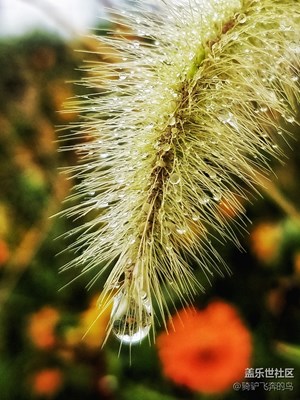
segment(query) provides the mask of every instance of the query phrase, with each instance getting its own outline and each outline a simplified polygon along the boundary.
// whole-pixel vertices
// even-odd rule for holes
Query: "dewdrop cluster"
[[[184,303],[191,300],[203,284],[195,279],[191,265],[198,265],[208,280],[216,272],[221,274],[227,268],[211,243],[211,234],[225,243],[228,239],[239,246],[238,238],[225,215],[219,212],[220,202],[226,203],[228,210],[238,210],[240,217],[236,222],[237,228],[244,229],[243,208],[238,199],[247,199],[251,191],[256,190],[259,174],[267,174],[270,156],[281,157],[276,138],[287,133],[280,125],[284,122],[293,124],[299,100],[300,4],[298,0],[191,0],[187,2],[161,1],[159,11],[144,10],[142,1],[135,3],[135,8],[112,14],[112,21],[123,27],[120,34],[111,33],[99,40],[109,49],[102,62],[92,65],[84,84],[94,89],[94,95],[78,101],[78,107],[84,119],[77,134],[94,138],[76,146],[84,161],[74,171],[79,181],[74,196],[80,203],[66,211],[71,218],[92,215],[76,232],[78,238],[72,247],[76,250],[76,259],[64,268],[80,266],[82,273],[94,270],[93,285],[104,271],[108,276],[99,307],[103,309],[113,302],[109,333],[111,329],[122,342],[131,344],[139,341],[148,334],[154,321],[153,302],[164,323],[169,304],[176,295]],[[112,54],[118,60],[107,61]]]

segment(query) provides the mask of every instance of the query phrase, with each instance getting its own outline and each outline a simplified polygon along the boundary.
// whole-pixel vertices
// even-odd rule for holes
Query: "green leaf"
[[[278,342],[276,346],[276,349],[279,355],[299,365],[300,365],[300,345],[293,345],[286,343],[282,342]]]
[[[147,400],[176,400],[173,396],[162,394],[154,390],[142,385],[137,385],[135,386],[131,386],[125,389],[122,394],[122,400],[142,400],[140,399]]]

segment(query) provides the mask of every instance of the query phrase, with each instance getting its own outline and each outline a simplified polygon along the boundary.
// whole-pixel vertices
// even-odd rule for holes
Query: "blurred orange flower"
[[[0,240],[0,266],[4,265],[7,262],[9,258],[9,250],[7,245],[5,241],[1,239]]]
[[[66,341],[68,345],[75,346],[79,344],[84,344],[88,347],[93,348],[99,348],[107,334],[107,327],[110,317],[111,310],[111,306],[107,307],[106,309],[101,312],[99,309],[98,303],[99,295],[95,295],[91,300],[88,309],[80,314],[79,324],[76,326],[68,329],[65,335]]]
[[[42,396],[50,396],[56,393],[60,389],[63,380],[62,373],[58,368],[48,368],[37,372],[33,378],[32,383],[32,389],[35,395]]]
[[[264,222],[257,225],[252,231],[250,237],[252,250],[256,257],[261,261],[265,263],[269,263],[275,260],[278,254],[280,244],[282,237],[282,232],[281,227],[277,224],[269,222]]]
[[[58,321],[60,317],[58,310],[49,306],[46,306],[30,316],[27,330],[30,337],[35,346],[41,349],[48,349],[53,347],[56,343],[56,339],[54,330]]]
[[[221,215],[227,219],[232,219],[244,213],[244,206],[243,208],[244,199],[240,196],[235,195],[237,196],[232,197],[230,200],[225,197],[222,199],[218,205],[218,210]]]
[[[157,340],[158,351],[164,374],[176,383],[187,387],[193,390],[208,394],[223,392],[231,388],[232,384],[244,377],[245,370],[250,364],[252,349],[251,335],[240,319],[234,307],[221,301],[215,301],[203,310],[195,310],[191,308],[183,309],[169,323],[170,332],[161,334]]]

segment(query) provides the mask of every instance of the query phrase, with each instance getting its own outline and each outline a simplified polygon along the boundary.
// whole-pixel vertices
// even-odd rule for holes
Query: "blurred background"
[[[85,287],[92,276],[84,276],[68,285],[79,273],[75,269],[59,274],[59,269],[72,259],[73,255],[64,251],[71,239],[59,237],[82,222],[54,216],[67,206],[64,202],[75,182],[71,177],[60,172],[61,168],[76,164],[78,160],[75,151],[61,152],[61,140],[72,130],[59,128],[81,120],[75,112],[62,112],[65,102],[73,96],[89,94],[90,89],[74,84],[85,74],[79,69],[85,61],[101,60],[101,38],[97,43],[86,35],[96,28],[106,29],[109,25],[100,18],[106,15],[104,7],[123,5],[109,0],[0,0],[0,287],[0,400],[18,400],[48,398],[60,400],[99,399],[114,400],[237,399],[300,400],[300,181],[300,130],[291,126],[294,135],[285,141],[279,137],[284,154],[283,163],[274,162],[272,180],[266,183],[267,189],[250,204],[245,204],[249,218],[248,231],[241,239],[245,252],[240,252],[232,244],[216,245],[232,271],[232,276],[215,277],[211,285],[204,283],[206,291],[194,300],[199,311],[190,321],[186,332],[174,338],[172,332],[167,336],[158,328],[158,342],[149,346],[148,340],[129,349],[125,346],[120,349],[117,339],[111,337],[102,349],[108,315],[104,314],[91,326],[98,314],[96,302],[103,284],[101,280],[88,291]],[[226,204],[221,203],[220,208],[230,221],[237,216],[226,213]],[[215,317],[219,312],[224,319],[220,327]],[[241,384],[234,390],[232,386],[237,380]],[[99,51],[98,55],[88,53],[95,48]],[[201,383],[207,371],[209,375],[205,382]],[[184,341],[191,344],[188,349],[184,347]],[[110,29],[121,29],[111,24]],[[181,358],[181,352],[189,357]]]

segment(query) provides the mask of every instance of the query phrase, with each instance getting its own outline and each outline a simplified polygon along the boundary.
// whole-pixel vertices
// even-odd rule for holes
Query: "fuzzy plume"
[[[168,301],[175,295],[185,302],[190,300],[202,284],[196,281],[190,265],[197,263],[208,279],[216,271],[221,273],[226,267],[211,243],[210,236],[218,236],[221,241],[231,240],[238,245],[238,240],[226,217],[218,211],[222,200],[230,210],[239,210],[241,217],[244,210],[238,199],[248,197],[248,192],[257,187],[259,175],[268,173],[269,156],[281,156],[275,138],[286,130],[279,127],[282,122],[293,123],[299,98],[300,5],[298,0],[189,0],[188,4],[168,1],[161,1],[159,13],[144,10],[141,2],[135,3],[135,9],[113,14],[111,19],[124,27],[123,35],[115,36],[113,32],[100,40],[108,45],[118,62],[103,61],[92,66],[90,75],[85,83],[100,93],[79,102],[79,111],[86,117],[78,134],[92,136],[94,140],[78,145],[77,149],[83,156],[84,163],[77,167],[76,174],[80,179],[75,196],[80,198],[80,204],[68,210],[67,214],[72,217],[93,213],[93,218],[75,231],[79,237],[73,246],[79,254],[70,266],[82,266],[82,273],[91,270],[95,271],[94,283],[105,270],[108,276],[100,306],[104,308],[108,305],[108,293],[115,292],[110,328],[123,342],[134,343],[147,335],[153,321],[152,304],[155,298],[156,307],[165,322]],[[243,217],[237,220],[237,225],[243,227]]]

